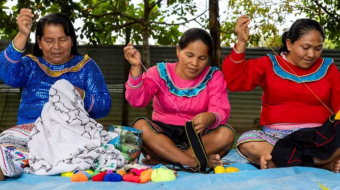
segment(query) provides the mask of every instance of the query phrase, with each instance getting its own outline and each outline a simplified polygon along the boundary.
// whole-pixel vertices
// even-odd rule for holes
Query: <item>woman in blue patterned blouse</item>
[[[61,13],[54,13],[41,18],[37,24],[36,35],[36,41],[33,51],[33,55],[22,56],[31,30],[33,16],[31,9],[21,9],[17,21],[19,32],[11,43],[0,55],[0,78],[8,85],[14,87],[22,87],[21,101],[19,106],[17,126],[3,132],[0,136],[0,180],[4,180],[4,176],[13,177],[20,175],[27,164],[27,143],[29,134],[34,125],[35,120],[40,116],[44,105],[48,101],[50,88],[58,79],[64,79],[73,84],[76,89],[83,98],[85,108],[91,117],[95,119],[105,117],[109,112],[111,108],[111,98],[101,71],[95,62],[88,55],[82,56],[77,51],[77,41],[74,28],[69,18]]]

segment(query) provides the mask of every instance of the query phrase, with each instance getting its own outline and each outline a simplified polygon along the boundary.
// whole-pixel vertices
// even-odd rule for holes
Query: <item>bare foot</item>
[[[171,164],[163,161],[160,161],[151,157],[150,155],[146,155],[144,159],[142,159],[142,163],[146,165],[156,165],[161,164],[165,165],[169,165]]]
[[[269,154],[265,154],[261,156],[260,159],[260,163],[261,169],[274,168],[276,167],[274,163],[272,161],[272,156]]]
[[[338,173],[340,169],[340,157],[335,158],[333,161],[332,161],[328,163],[321,166],[319,167],[325,169],[332,171],[336,173]]]
[[[209,163],[208,167],[211,168],[211,167],[222,166],[223,164],[223,160],[222,162],[221,158],[219,154],[213,154],[209,156]]]
[[[4,175],[0,167],[0,181],[3,181],[4,179]]]

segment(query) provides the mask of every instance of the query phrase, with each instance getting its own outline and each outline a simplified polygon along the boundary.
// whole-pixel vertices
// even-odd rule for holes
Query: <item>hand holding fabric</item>
[[[206,128],[214,124],[216,119],[215,114],[214,114],[210,112],[206,112],[198,114],[192,119],[193,123],[194,127],[195,127],[196,133],[200,133]]]

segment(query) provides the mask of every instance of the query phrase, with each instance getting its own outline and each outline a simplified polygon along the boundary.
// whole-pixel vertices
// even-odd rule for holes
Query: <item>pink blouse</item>
[[[230,113],[230,105],[228,99],[226,84],[223,74],[217,67],[211,67],[207,66],[200,75],[199,75],[193,80],[184,80],[178,77],[174,70],[177,63],[160,63],[155,66],[150,68],[146,73],[135,78],[130,75],[128,80],[125,85],[126,91],[125,97],[130,104],[135,107],[145,107],[153,97],[153,105],[154,109],[152,119],[158,121],[168,124],[175,125],[184,126],[185,122],[189,121],[198,114],[204,112],[210,112],[215,114],[216,118],[216,122],[211,126],[208,127],[211,129],[226,123]],[[180,114],[177,110],[177,107],[180,111]],[[155,81],[160,85],[158,86]]]

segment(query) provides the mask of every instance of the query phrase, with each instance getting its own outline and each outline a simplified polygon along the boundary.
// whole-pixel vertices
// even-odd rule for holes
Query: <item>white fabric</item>
[[[51,175],[78,170],[85,170],[91,167],[96,167],[99,169],[109,169],[114,170],[124,165],[124,158],[122,154],[111,145],[100,146],[107,143],[111,138],[106,131],[103,130],[103,126],[90,117],[84,108],[84,102],[79,94],[72,84],[67,81],[62,79],[57,81],[51,88],[49,92],[49,100],[44,106],[41,116],[36,120],[35,125],[30,134],[28,145],[29,151],[29,167],[25,168],[25,173],[32,173],[40,175]]]

